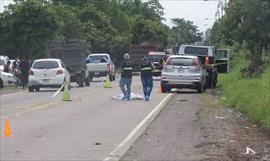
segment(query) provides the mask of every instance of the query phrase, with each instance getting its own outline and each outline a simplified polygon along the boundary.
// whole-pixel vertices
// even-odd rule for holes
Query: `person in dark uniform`
[[[151,94],[153,86],[153,80],[152,73],[153,69],[154,69],[152,64],[151,61],[148,60],[147,57],[144,57],[140,65],[141,79],[141,80],[143,87],[143,91],[145,99],[145,101],[149,101],[149,98]]]
[[[130,57],[128,53],[125,53],[123,57],[124,57],[124,61],[122,62],[121,69],[121,74],[120,85],[119,83],[120,87],[120,88],[124,96],[122,99],[125,100],[130,100],[131,89],[132,77],[133,66],[129,59],[130,59]]]
[[[19,65],[19,69],[21,72],[21,76],[23,85],[23,89],[27,87],[28,79],[29,64],[27,60],[25,59],[27,58],[23,58]]]

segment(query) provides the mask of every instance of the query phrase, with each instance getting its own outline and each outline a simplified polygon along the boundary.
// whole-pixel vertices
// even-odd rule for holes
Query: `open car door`
[[[230,50],[228,49],[217,49],[215,57],[215,62],[217,66],[217,69],[219,73],[228,73],[229,71],[229,64],[230,64],[229,60],[230,54]]]

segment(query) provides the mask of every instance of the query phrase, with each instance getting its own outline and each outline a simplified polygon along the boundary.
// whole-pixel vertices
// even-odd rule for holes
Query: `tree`
[[[175,26],[171,28],[170,32],[169,41],[169,42],[172,46],[176,45],[180,46],[179,45],[187,43],[193,43],[197,41],[202,41],[202,33],[200,33],[197,26],[193,25],[193,22],[178,18],[175,18],[171,20],[173,22]]]
[[[237,0],[228,7],[226,14],[221,20],[214,25],[212,34],[211,39],[216,45],[224,44],[229,45],[236,43],[245,44],[251,55],[250,56],[251,63],[247,70],[249,75],[258,75],[261,71],[262,59],[262,49],[268,47],[270,43],[270,23],[269,19],[270,15],[270,2],[265,0]]]
[[[26,1],[18,1],[14,4],[9,6],[8,10],[2,13],[0,19],[0,32],[1,36],[0,38],[0,42],[3,52],[8,53],[12,57],[19,56],[23,56],[35,58],[40,56],[45,45],[47,40],[51,39],[55,34],[59,26],[57,22],[57,18],[56,13],[53,9],[51,5],[43,1],[39,0],[30,0]]]

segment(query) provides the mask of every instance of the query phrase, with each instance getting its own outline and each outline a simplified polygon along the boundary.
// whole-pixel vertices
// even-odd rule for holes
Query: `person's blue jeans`
[[[150,77],[141,77],[141,81],[143,86],[143,90],[145,98],[149,99],[148,98],[150,97],[153,87],[153,80],[152,76],[148,76]]]
[[[131,89],[131,85],[132,79],[130,78],[121,78],[120,81],[120,88],[122,92],[124,95],[124,100],[125,98],[129,100],[130,98]]]

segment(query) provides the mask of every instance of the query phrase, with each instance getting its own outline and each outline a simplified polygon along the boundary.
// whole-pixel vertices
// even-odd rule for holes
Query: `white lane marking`
[[[52,96],[52,98],[56,96],[56,95],[60,93],[61,89],[64,87],[65,83],[63,83],[63,84]]]
[[[121,158],[128,150],[132,145],[138,138],[146,129],[150,124],[151,123],[170,100],[172,98],[173,94],[172,93],[168,95],[149,113],[137,126],[136,126],[122,142],[111,152],[109,156],[104,159],[104,161],[119,161]]]
[[[25,93],[25,91],[22,91],[18,92],[7,94],[0,95],[0,97],[9,96],[18,94],[23,93]]]

